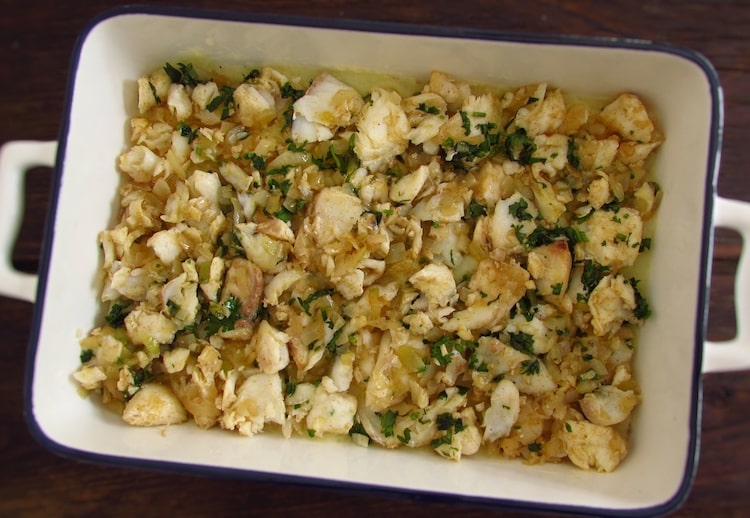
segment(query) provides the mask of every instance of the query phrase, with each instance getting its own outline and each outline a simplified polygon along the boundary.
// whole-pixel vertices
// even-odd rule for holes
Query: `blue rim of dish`
[[[724,118],[722,93],[717,72],[706,58],[699,53],[682,47],[640,39],[537,34],[490,30],[350,19],[334,19],[272,14],[254,14],[192,8],[181,8],[128,5],[107,10],[92,18],[82,31],[73,50],[66,87],[65,108],[59,131],[56,163],[40,258],[39,279],[27,354],[23,392],[25,420],[32,436],[43,446],[62,457],[120,467],[148,469],[208,476],[275,482],[407,498],[412,500],[485,506],[495,508],[612,516],[649,516],[666,514],[679,508],[689,495],[696,472],[698,462],[702,400],[702,362],[706,325],[711,263],[709,255],[713,245],[712,216],[717,183]],[[282,475],[248,470],[119,457],[88,452],[62,445],[46,435],[36,420],[33,410],[33,389],[34,367],[45,300],[45,292],[53,239],[53,231],[62,173],[59,164],[63,165],[75,76],[84,42],[93,28],[109,18],[133,14],[206,19],[220,21],[269,24],[390,34],[398,34],[550,45],[614,48],[661,52],[681,57],[697,65],[705,75],[711,94],[711,127],[706,179],[702,236],[703,247],[700,261],[701,281],[697,287],[698,313],[696,320],[690,420],[691,428],[683,480],[673,496],[660,504],[648,507],[625,509],[613,509],[521,501],[508,498],[470,497],[458,494],[426,492],[290,475]]]

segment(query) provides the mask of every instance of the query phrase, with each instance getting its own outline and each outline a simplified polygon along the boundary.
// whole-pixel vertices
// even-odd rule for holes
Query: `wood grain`
[[[0,512],[1,516],[162,515],[296,515],[310,517],[342,514],[431,516],[447,514],[484,517],[489,510],[475,506],[412,500],[388,495],[342,491],[261,481],[204,478],[81,463],[51,454],[32,438],[24,421],[21,388],[23,384],[32,305],[0,297],[0,346],[3,352],[0,386]],[[718,191],[723,196],[750,201],[750,177],[747,173],[750,151],[750,2],[728,0],[647,2],[641,5],[622,0],[567,2],[556,0],[502,3],[486,0],[407,2],[400,0],[369,2],[346,0],[295,0],[261,1],[225,0],[219,7],[236,12],[296,14],[315,17],[354,18],[507,31],[649,39],[692,48],[706,56],[718,70],[725,97],[725,126]],[[72,52],[76,39],[95,15],[120,3],[100,0],[1,2],[0,39],[0,143],[21,139],[57,139]],[[702,436],[697,477],[688,499],[675,516],[745,516],[750,505],[750,372],[704,375]],[[711,284],[708,336],[715,341],[733,337],[736,327],[733,302],[734,276],[742,245],[739,235],[722,229],[717,235]],[[50,170],[36,169],[26,176],[25,218],[11,258],[17,269],[32,272],[37,270],[49,191]],[[217,8],[215,1],[154,1],[154,5]],[[503,512],[505,516],[521,515],[516,512]]]

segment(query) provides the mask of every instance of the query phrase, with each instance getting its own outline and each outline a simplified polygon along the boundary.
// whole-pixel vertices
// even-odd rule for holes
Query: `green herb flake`
[[[259,78],[261,74],[260,70],[256,68],[252,69],[248,72],[248,73],[243,76],[242,81],[244,82],[253,81]]]
[[[124,326],[125,317],[129,314],[132,309],[131,304],[123,302],[115,302],[111,307],[109,313],[104,317],[108,325],[114,328],[119,328]]]
[[[298,381],[293,379],[290,379],[286,385],[285,389],[285,393],[288,397],[289,396],[293,395],[296,391],[297,385],[298,385]]]
[[[370,438],[363,425],[359,421],[355,421],[347,433],[350,437],[356,434],[364,436],[368,438],[368,445],[372,442]]]
[[[638,280],[634,278],[630,278],[629,282],[633,288],[635,297],[636,307],[634,310],[634,316],[639,320],[645,320],[651,316],[651,311],[648,303],[646,299],[640,292],[637,288]]]
[[[183,122],[180,122],[177,127],[178,131],[179,131],[181,136],[188,138],[188,143],[192,143],[198,136],[199,132],[199,128],[191,129],[189,125]]]
[[[396,422],[397,413],[390,409],[380,416],[381,429],[385,437],[390,437],[394,435],[393,428]]]
[[[295,101],[304,95],[304,90],[296,89],[288,82],[282,85],[280,93],[283,98],[287,98]]]
[[[576,169],[580,169],[580,159],[577,153],[577,149],[574,138],[569,138],[568,141],[567,159],[569,164]]]
[[[509,214],[514,218],[519,221],[528,221],[533,219],[533,217],[527,210],[529,207],[528,203],[525,198],[521,198],[512,204],[508,208]]]
[[[292,217],[304,208],[305,205],[307,205],[307,200],[301,199],[302,200],[297,200],[292,203],[292,208],[287,208],[285,204],[277,211],[272,214],[285,223],[292,221]],[[287,200],[287,206],[289,203]]]
[[[440,114],[440,110],[436,107],[434,106],[430,106],[423,102],[418,104],[418,110],[422,111],[429,114],[436,115]]]
[[[541,369],[539,360],[535,358],[536,359],[530,360],[526,360],[521,363],[521,373],[525,375],[536,375],[540,373]]]
[[[280,190],[285,197],[291,187],[291,180],[285,180],[280,182],[274,178],[270,178],[268,181],[268,186],[271,191],[276,190]]]
[[[532,335],[520,331],[516,333],[508,333],[509,339],[509,345],[515,349],[526,354],[530,355],[534,355],[534,339]]]
[[[171,317],[173,317],[178,313],[180,309],[180,305],[176,303],[170,299],[168,299],[166,303],[167,308],[169,313]]]
[[[212,304],[207,315],[205,329],[207,336],[211,336],[219,332],[233,330],[237,321],[246,316],[241,313],[241,302],[235,295],[230,295],[230,297],[220,304]]]
[[[233,96],[235,89],[224,84],[220,89],[219,94],[210,101],[206,106],[207,111],[212,112],[222,106],[221,116],[221,120],[225,120],[233,114],[235,107],[234,99]]]
[[[310,310],[310,306],[312,302],[319,298],[332,295],[334,294],[335,290],[331,288],[318,290],[311,294],[303,300],[298,297],[298,301],[307,314],[311,316]]]
[[[455,420],[451,413],[442,413],[437,416],[436,421],[437,429],[443,431],[451,429],[455,425]]]
[[[537,149],[537,147],[533,140],[527,135],[524,129],[518,129],[517,131],[506,136],[504,148],[506,155],[513,160],[523,165],[529,165],[540,162],[545,162],[546,158],[533,156]]]
[[[128,367],[129,372],[132,380],[132,386],[136,389],[131,391],[130,387],[123,392],[123,396],[127,402],[141,389],[142,385],[151,379],[151,373],[146,369]]]
[[[192,64],[178,63],[177,67],[175,67],[168,62],[163,67],[170,79],[172,83],[180,84],[191,87],[195,87],[199,82],[196,72]]]
[[[431,357],[437,361],[440,366],[444,367],[451,363],[452,357],[454,351],[462,354],[468,351],[472,351],[476,349],[477,343],[453,336],[447,335],[442,337],[431,345],[430,350]]]
[[[296,144],[291,138],[286,139],[287,149],[290,151],[300,153],[304,153],[307,151],[306,147],[308,142],[306,141],[300,144]]]
[[[156,91],[155,87],[151,81],[149,81],[148,84],[156,104],[160,104],[161,100]]]
[[[468,114],[464,111],[460,111],[460,115],[462,120],[462,127],[464,130],[464,134],[468,137],[471,133],[471,119],[470,119]]]
[[[87,362],[91,360],[93,358],[94,354],[92,349],[89,348],[81,350],[80,355],[80,361],[82,364]]]
[[[397,436],[397,438],[401,443],[406,444],[408,445],[411,439],[411,432],[409,428],[405,428],[403,435],[401,435]]]
[[[281,166],[267,171],[266,174],[267,176],[278,175],[286,175],[292,167],[291,163],[283,166]]]
[[[473,351],[470,356],[469,361],[469,368],[475,371],[480,372],[488,372],[489,370],[488,365],[484,361],[480,361],[476,352],[477,351]]]
[[[265,158],[253,152],[248,152],[241,158],[251,161],[253,167],[259,171],[263,171],[266,169],[267,165]]]
[[[581,278],[581,282],[588,293],[594,290],[603,277],[605,277],[609,272],[611,267],[601,265],[595,261],[586,259],[584,262],[584,266]]]
[[[468,213],[469,217],[473,218],[482,216],[486,216],[488,214],[487,207],[483,205],[476,200],[472,199],[469,204],[468,209]]]
[[[332,356],[336,354],[338,350],[337,345],[338,340],[343,330],[343,326],[334,332],[332,337],[326,345],[326,349],[329,355]]]

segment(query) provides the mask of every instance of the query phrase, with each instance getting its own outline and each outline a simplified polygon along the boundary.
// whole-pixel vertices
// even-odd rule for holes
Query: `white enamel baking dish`
[[[702,57],[686,50],[641,41],[538,37],[409,26],[241,16],[218,13],[126,9],[105,13],[82,34],[72,63],[67,106],[58,142],[17,142],[6,145],[0,158],[0,293],[35,302],[35,318],[30,341],[25,398],[28,423],[35,437],[54,452],[75,458],[135,466],[381,490],[507,506],[597,514],[642,515],[669,512],[686,498],[697,462],[702,371],[747,368],[750,364],[750,335],[742,325],[733,343],[705,344],[704,333],[713,227],[728,226],[750,237],[750,205],[717,197],[715,190],[722,121],[721,91],[714,70]],[[127,427],[119,418],[80,396],[70,378],[78,364],[78,337],[97,324],[100,258],[96,234],[112,221],[119,179],[113,164],[126,143],[126,128],[136,106],[134,80],[169,60],[199,55],[220,63],[242,65],[280,64],[356,68],[422,77],[435,68],[472,80],[509,86],[544,81],[579,94],[598,96],[633,90],[646,100],[667,137],[654,162],[655,175],[665,194],[656,225],[647,293],[654,312],[643,331],[635,366],[645,396],[632,429],[631,454],[613,474],[583,472],[567,464],[534,466],[481,455],[452,464],[429,452],[358,447],[348,441],[288,439],[271,432],[250,438],[218,430],[202,431],[190,425],[159,429]],[[22,171],[39,164],[54,166],[56,171],[39,276],[14,272],[9,257],[21,210]],[[748,263],[740,261],[736,304],[743,318],[750,318]]]

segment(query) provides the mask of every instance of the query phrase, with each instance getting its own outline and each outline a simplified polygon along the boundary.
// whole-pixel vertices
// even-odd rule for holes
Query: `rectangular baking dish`
[[[642,41],[544,37],[430,27],[138,8],[109,11],[93,21],[81,36],[72,63],[66,108],[58,142],[15,149],[20,165],[38,162],[40,149],[57,167],[37,290],[35,279],[3,271],[6,293],[36,301],[25,389],[26,414],[32,432],[43,445],[64,456],[122,465],[376,490],[494,505],[596,514],[647,515],[672,511],[686,498],[696,467],[699,436],[701,363],[704,352],[704,325],[714,211],[726,203],[714,195],[722,120],[721,91],[713,68],[702,56],[684,49]],[[135,80],[169,61],[193,56],[228,65],[284,65],[363,69],[424,78],[434,68],[477,82],[514,86],[543,81],[581,95],[600,97],[628,90],[643,97],[667,137],[654,162],[655,178],[665,193],[655,228],[647,293],[654,313],[642,333],[634,367],[645,397],[634,422],[628,459],[612,474],[585,473],[567,464],[530,466],[504,459],[475,456],[452,464],[429,452],[359,447],[347,441],[285,439],[272,432],[249,438],[217,429],[206,431],[187,425],[156,429],[127,427],[118,417],[79,395],[70,377],[78,365],[78,339],[95,326],[102,310],[98,304],[100,256],[96,236],[115,217],[119,180],[114,161],[126,146],[128,118],[137,110]],[[739,227],[750,218],[744,205],[722,213],[741,215],[721,219],[727,225]]]

